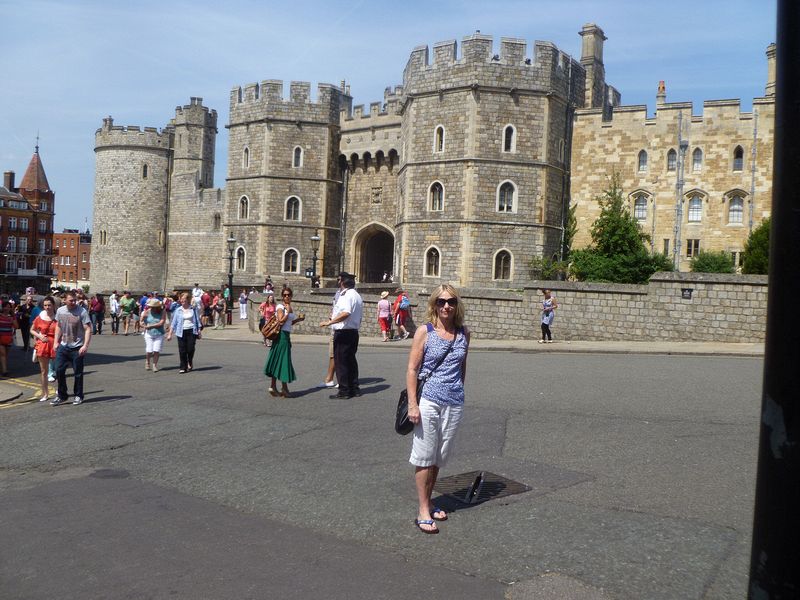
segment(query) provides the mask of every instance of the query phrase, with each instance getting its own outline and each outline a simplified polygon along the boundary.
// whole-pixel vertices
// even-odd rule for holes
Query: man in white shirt
[[[200,287],[198,283],[195,283],[191,293],[192,297],[191,305],[197,307],[202,307],[201,299],[204,292],[202,288]]]
[[[333,330],[334,357],[336,374],[339,385],[339,392],[330,398],[349,398],[361,396],[358,380],[358,365],[356,357],[359,339],[358,330],[361,324],[363,312],[363,300],[355,289],[355,278],[352,274],[342,273],[340,277],[340,294],[334,306],[331,320],[321,322],[320,326],[330,326]]]

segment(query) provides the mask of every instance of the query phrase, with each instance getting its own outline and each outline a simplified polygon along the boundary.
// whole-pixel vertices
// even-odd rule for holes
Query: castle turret
[[[166,214],[171,146],[171,130],[160,131],[153,127],[116,126],[109,115],[95,134],[95,151],[96,157],[94,203],[94,226],[97,249],[91,253],[92,288],[97,291],[131,289],[137,291],[164,289],[164,277],[166,228]]]
[[[581,63],[586,70],[585,91],[585,108],[603,107],[606,99],[604,66],[603,61],[603,43],[607,40],[602,29],[593,23],[585,24],[580,32],[582,43]]]
[[[173,172],[177,174],[196,173],[199,187],[206,188],[212,188],[214,184],[213,180],[215,161],[215,143],[217,131],[217,112],[202,105],[202,98],[196,97],[190,97],[190,104],[176,107],[176,115],[170,124],[174,129],[174,149]]]
[[[766,51],[768,62],[768,72],[767,81],[765,89],[765,96],[775,96],[776,72],[776,57],[777,55],[776,44],[772,43],[768,47]]]

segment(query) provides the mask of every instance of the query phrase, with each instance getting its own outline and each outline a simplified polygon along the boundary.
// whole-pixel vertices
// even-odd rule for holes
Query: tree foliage
[[[731,253],[723,251],[700,251],[692,259],[690,265],[690,271],[698,273],[735,273],[734,257]]]
[[[571,252],[571,273],[577,280],[614,282],[621,283],[645,283],[655,271],[672,270],[672,264],[664,254],[650,254],[645,244],[650,238],[642,232],[638,223],[626,206],[618,175],[614,174],[609,183],[609,187],[596,199],[602,209],[600,215],[591,227],[592,246]]]
[[[756,228],[751,232],[745,245],[743,255],[742,273],[749,274],[767,274],[769,266],[769,236],[771,219],[767,218]]]
[[[562,280],[566,279],[568,263],[564,261],[560,261],[536,256],[529,261],[528,265],[530,269],[531,278],[537,280]]]
[[[572,245],[577,229],[576,204],[572,204],[568,209],[567,219],[565,226],[563,244],[563,260],[568,261],[572,249]]]

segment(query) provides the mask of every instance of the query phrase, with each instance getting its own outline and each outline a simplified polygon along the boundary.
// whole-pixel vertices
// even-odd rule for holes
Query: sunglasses
[[[456,307],[458,303],[458,298],[437,298],[435,302],[436,302],[436,306],[440,308],[445,306],[447,304],[451,307]]]

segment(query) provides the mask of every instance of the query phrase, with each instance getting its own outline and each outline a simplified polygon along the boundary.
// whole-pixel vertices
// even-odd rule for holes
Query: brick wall
[[[710,341],[730,343],[763,341],[766,329],[767,277],[682,273],[656,273],[647,285],[637,285],[548,281],[535,282],[537,287],[526,287],[519,291],[502,291],[474,288],[460,290],[466,309],[466,322],[475,337],[487,339],[536,339],[540,336],[539,313],[542,287],[550,287],[559,304],[552,330],[557,340]],[[295,303],[308,319],[294,330],[298,333],[308,334],[325,333],[317,323],[329,318],[333,290],[312,293],[295,290]],[[361,335],[380,335],[375,315],[379,294],[362,291],[365,306]],[[410,294],[416,322],[423,323],[428,297],[427,290],[419,289]],[[682,297],[683,289],[692,289],[691,298]],[[250,320],[258,320],[254,310]]]

